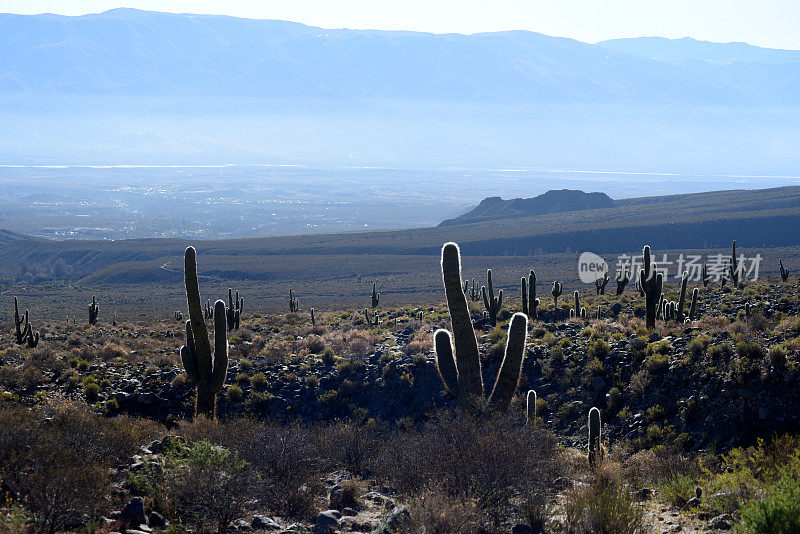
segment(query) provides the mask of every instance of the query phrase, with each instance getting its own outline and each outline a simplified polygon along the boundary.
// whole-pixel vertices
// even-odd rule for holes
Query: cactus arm
[[[483,395],[483,387],[477,339],[472,326],[466,299],[461,289],[461,268],[460,251],[457,244],[450,242],[443,245],[441,259],[443,279],[454,338],[455,351],[458,382],[459,404],[466,407],[472,403],[470,397],[479,397]]]
[[[458,379],[455,361],[453,354],[452,342],[452,338],[449,332],[443,329],[440,329],[435,332],[434,338],[435,344],[436,366],[446,390],[453,395],[457,395],[458,387]]]
[[[683,322],[684,318],[684,314],[683,312],[685,305],[687,288],[688,278],[688,272],[684,271],[682,276],[681,289],[677,310],[676,317],[677,322]]]
[[[517,388],[524,358],[527,333],[527,317],[523,314],[517,313],[512,317],[509,327],[505,354],[492,391],[489,398],[489,404],[497,410],[507,410]]]
[[[224,311],[225,306],[223,301],[219,300],[215,304],[215,334],[215,343],[213,367],[210,379],[209,386],[210,391],[215,393],[222,389],[226,378],[228,363],[228,347],[227,334],[225,326]]]
[[[527,281],[524,275],[521,279],[521,294],[522,312],[526,315],[530,316],[530,312],[529,307],[527,291]]]
[[[196,352],[191,326],[191,321],[187,320],[186,323],[186,344],[180,348],[180,353],[181,359],[185,372],[192,382],[199,382],[199,375]]]

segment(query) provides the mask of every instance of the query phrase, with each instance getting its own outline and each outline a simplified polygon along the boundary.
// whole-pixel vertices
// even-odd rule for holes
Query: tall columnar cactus
[[[536,318],[540,301],[537,297],[535,272],[530,270],[527,282],[527,285],[524,276],[521,281],[523,290],[522,301],[523,312],[531,318]]]
[[[290,313],[297,313],[299,310],[299,305],[298,301],[295,297],[293,291],[294,290],[290,288],[289,293],[289,303]]]
[[[536,404],[537,396],[536,391],[532,389],[527,392],[526,398],[526,424],[535,424],[536,419],[537,415],[536,410]]]
[[[683,323],[685,319],[684,310],[686,300],[686,296],[688,279],[688,272],[684,271],[682,275],[681,289],[678,303],[675,316],[675,320],[680,323]]]
[[[99,307],[96,301],[95,295],[93,296],[92,301],[89,305],[88,312],[89,310],[89,325],[95,325],[97,321],[99,312]]]
[[[780,275],[783,282],[787,282],[789,275],[789,271],[784,267],[782,258],[780,258],[779,261],[780,271]]]
[[[221,300],[217,300],[214,306],[214,350],[213,355],[202,309],[197,275],[196,252],[194,247],[187,247],[185,254],[185,281],[187,300],[190,319],[186,323],[186,343],[180,350],[181,359],[187,375],[196,385],[196,400],[195,415],[202,415],[214,419],[216,411],[216,395],[222,388],[226,378],[228,362],[228,350],[225,303]]]
[[[595,280],[595,284],[596,294],[600,295],[604,295],[606,286],[610,279],[608,273],[604,273],[603,278]]]
[[[596,467],[601,456],[601,420],[599,408],[594,407],[589,410],[588,425],[589,434],[588,447],[588,462],[591,468]]]
[[[585,307],[582,307],[580,313],[580,315],[581,319],[585,320],[587,317],[587,311]]]
[[[702,266],[701,273],[702,282],[704,287],[707,287],[708,285],[711,281],[711,276],[708,271],[707,264],[704,262]]]
[[[497,297],[495,297],[493,286],[491,269],[487,269],[487,281],[488,287],[482,287],[482,296],[486,310],[489,314],[489,321],[492,326],[496,326],[497,322],[497,315],[502,307],[503,295],[503,291],[500,290]]]
[[[310,311],[310,318],[312,323],[312,327],[316,325],[314,309],[315,308],[311,308]]]
[[[656,307],[660,296],[662,292],[663,282],[663,274],[657,272],[655,262],[651,262],[651,251],[649,246],[643,247],[643,267],[640,271],[639,275],[639,279],[642,289],[645,293],[646,307],[646,327],[649,329],[655,329],[656,311]]]
[[[689,314],[689,320],[692,321],[696,319],[697,313],[697,303],[699,292],[699,288],[695,287],[692,293],[692,297]]]
[[[630,281],[630,272],[626,269],[624,269],[618,273],[616,279],[617,286],[616,291],[616,295],[620,295],[623,293],[626,286]]]
[[[581,312],[579,293],[576,289],[573,294],[574,296],[574,305],[575,317],[579,317]]]
[[[563,293],[563,284],[557,281],[554,281],[553,288],[551,292],[554,300],[554,307],[557,311],[558,306],[557,304],[559,296]]]
[[[40,333],[37,331],[33,333],[32,326],[29,321],[29,311],[26,309],[23,316],[20,317],[17,298],[15,296],[14,301],[14,315],[16,342],[18,345],[27,344],[28,347],[35,348],[38,344],[40,337]]]
[[[377,292],[376,286],[376,282],[373,282],[371,301],[371,306],[373,309],[377,307],[378,307],[380,299],[381,294]],[[465,292],[467,286],[465,284]]]
[[[751,305],[749,302],[745,302],[744,309],[745,313],[745,317],[749,318],[750,317],[751,317],[752,312],[755,307],[755,305]]]
[[[483,398],[483,384],[477,340],[471,321],[466,298],[461,287],[461,264],[460,251],[457,244],[451,242],[444,245],[442,251],[442,272],[453,334],[443,329],[438,330],[434,335],[437,366],[446,389],[457,396],[459,406],[468,409],[474,409],[479,400]],[[505,355],[493,388],[488,397],[488,403],[493,409],[506,410],[516,390],[523,362],[527,332],[527,318],[524,314],[518,313],[511,318]]]
[[[740,276],[741,272],[736,255],[736,242],[734,239],[732,246],[732,253],[731,258],[728,269],[729,271],[729,277],[731,281],[734,288],[738,288],[739,286]]]
[[[208,299],[204,306],[204,319],[209,320],[214,318],[214,308],[211,303]]]
[[[473,278],[469,294],[472,301],[475,302],[479,301],[481,298],[481,292],[480,288],[476,288],[476,283],[475,278]]]
[[[235,300],[231,288],[228,289],[228,307],[226,311],[227,328],[229,332],[239,329],[241,316],[243,309],[243,298],[240,298],[238,289],[235,294]]]

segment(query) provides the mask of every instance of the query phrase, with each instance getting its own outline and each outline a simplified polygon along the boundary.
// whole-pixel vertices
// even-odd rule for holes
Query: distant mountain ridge
[[[714,53],[733,60],[731,65],[685,66],[653,60],[641,50],[656,46],[649,40],[607,41],[598,45],[525,31],[512,31],[466,35],[394,31],[323,29],[285,21],[241,19],[223,16],[161,13],[117,8],[103,13],[78,16],[0,14],[0,93],[49,95],[230,96],[253,98],[381,98],[407,100],[525,104],[546,102],[675,103],[697,104],[800,103],[796,81],[800,73],[800,62],[780,62],[793,52],[711,43]],[[735,64],[743,60],[764,62],[754,73]],[[674,49],[682,43],[658,43],[657,47]]]
[[[536,216],[541,215],[567,212],[609,208],[614,207],[614,200],[604,193],[600,192],[586,193],[582,191],[565,189],[561,190],[551,190],[541,195],[526,199],[520,198],[504,200],[499,197],[488,197],[481,201],[479,205],[465,214],[455,218],[443,221],[438,227],[469,224],[485,221]]]
[[[721,43],[697,40],[689,37],[677,39],[670,39],[662,37],[639,37],[637,38],[625,38],[602,41],[596,44],[608,49],[649,59],[668,62],[687,61],[702,61],[714,63],[747,62],[766,63],[771,64],[800,61],[800,50],[790,50],[767,48],[755,46],[742,42]]]

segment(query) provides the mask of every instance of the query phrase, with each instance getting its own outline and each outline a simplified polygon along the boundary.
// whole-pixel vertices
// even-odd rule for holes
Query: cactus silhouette
[[[728,269],[728,274],[734,288],[738,288],[739,286],[741,270],[736,255],[736,242],[734,239],[732,246],[732,253],[731,258]]]
[[[596,467],[601,455],[601,420],[599,408],[594,407],[589,411],[588,424],[589,433],[588,450],[588,460],[589,464],[592,468]]]
[[[446,389],[457,396],[459,407],[474,410],[484,397],[480,358],[477,341],[470,317],[466,297],[462,288],[460,251],[457,244],[451,242],[445,244],[442,249],[442,272],[453,334],[443,329],[437,330],[434,336],[437,367]],[[509,327],[505,354],[493,388],[488,397],[488,403],[491,408],[499,410],[506,410],[517,388],[524,356],[527,333],[527,317],[522,313],[513,314]]]
[[[196,253],[194,247],[187,247],[185,254],[185,283],[189,315],[189,319],[186,323],[186,344],[181,347],[180,352],[182,362],[188,378],[196,384],[196,395],[195,416],[200,415],[214,419],[216,412],[216,395],[222,388],[226,378],[228,363],[228,352],[225,303],[221,300],[217,300],[214,306],[214,352],[212,352],[201,304],[197,274]]]
[[[684,323],[685,316],[683,311],[685,306],[687,286],[688,280],[688,272],[684,271],[682,275],[681,289],[678,303],[675,316],[675,320],[680,323]]]
[[[596,294],[601,295],[605,294],[605,288],[609,281],[609,277],[608,273],[604,273],[603,278],[595,280],[595,284]]]
[[[377,292],[376,287],[376,282],[373,282],[371,301],[371,306],[374,310],[379,304],[381,294]],[[465,292],[467,287],[465,283]]]
[[[526,396],[526,424],[535,424],[536,416],[536,405],[537,395],[535,390],[530,389]]]
[[[503,292],[501,289],[496,298],[493,287],[492,274],[491,269],[487,269],[487,279],[488,287],[482,287],[482,295],[485,307],[489,315],[489,321],[492,326],[496,326],[497,322],[497,315],[502,306],[503,296]]]
[[[559,297],[563,291],[563,284],[557,281],[554,281],[553,286],[551,293],[553,297],[554,301],[554,308],[557,309],[558,307],[557,303]]]
[[[646,327],[649,329],[655,329],[656,311],[659,298],[662,292],[663,282],[663,274],[656,271],[656,265],[651,259],[651,251],[649,245],[643,248],[643,267],[640,271],[639,278],[639,282],[645,297]]]
[[[693,321],[696,317],[697,311],[697,302],[699,293],[699,289],[695,287],[692,293],[692,297],[689,314],[689,320]]]
[[[95,295],[93,296],[92,301],[89,305],[88,312],[89,310],[89,324],[94,325],[96,324],[99,312],[99,307],[96,301]]]
[[[623,293],[626,286],[630,281],[630,272],[626,269],[624,269],[618,273],[616,279],[617,286],[616,291],[616,295],[620,295]]]
[[[290,313],[294,313],[298,312],[299,308],[299,304],[297,299],[295,297],[293,291],[294,290],[290,288],[289,293],[289,303]]]
[[[789,275],[789,271],[784,267],[782,258],[779,259],[780,275],[783,282],[787,282]]]
[[[34,333],[31,325],[29,321],[29,311],[26,309],[22,318],[19,314],[17,297],[14,297],[14,315],[16,342],[18,345],[27,344],[28,347],[33,348],[37,346],[40,338],[40,334],[38,331]]]
[[[531,269],[527,281],[524,276],[521,278],[522,300],[522,311],[530,318],[537,318],[537,310],[540,301],[536,296],[536,277],[534,271]]]

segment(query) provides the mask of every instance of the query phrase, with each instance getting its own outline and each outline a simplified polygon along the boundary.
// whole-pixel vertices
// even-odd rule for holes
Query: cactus
[[[29,311],[26,309],[22,317],[19,315],[17,298],[15,296],[14,301],[14,319],[15,325],[16,343],[19,345],[26,344],[30,348],[35,348],[38,344],[40,337],[39,331],[33,332],[32,327],[29,321]]]
[[[310,316],[312,324],[312,326],[314,326],[316,325],[315,318],[314,308],[311,308],[310,311]]]
[[[656,272],[656,263],[651,261],[651,253],[649,245],[643,248],[643,267],[640,271],[639,278],[640,284],[645,294],[646,303],[645,307],[646,311],[646,327],[649,329],[655,329],[656,311],[657,301],[662,292],[663,280],[663,274]]]
[[[569,309],[569,315],[570,319],[575,318],[576,318],[575,310],[573,309]]]
[[[210,302],[210,300],[207,300],[206,304],[204,306],[204,319],[209,320],[214,318],[214,309]]]
[[[597,313],[596,317],[598,320],[602,318],[601,306],[599,304],[597,307]]]
[[[497,315],[502,307],[503,295],[503,291],[500,290],[497,297],[495,297],[493,286],[491,269],[487,269],[487,279],[488,287],[482,287],[482,295],[485,307],[489,315],[489,321],[492,326],[496,326],[497,322]]]
[[[741,272],[736,255],[736,242],[734,239],[732,246],[732,253],[731,258],[728,269],[730,279],[734,288],[738,288],[739,286],[740,276]]]
[[[366,320],[367,324],[371,326],[377,326],[379,323],[379,317],[377,311],[371,314],[367,308],[364,308],[364,313]]]
[[[562,294],[563,290],[563,284],[557,281],[554,281],[553,288],[551,292],[554,300],[554,307],[557,311],[558,305],[557,306],[558,297]]]
[[[446,388],[457,396],[459,406],[468,409],[475,408],[477,400],[483,399],[483,384],[477,340],[471,321],[466,299],[461,287],[461,264],[460,251],[457,244],[451,242],[445,244],[442,249],[442,272],[453,334],[443,329],[438,330],[434,335],[437,366]],[[518,313],[512,317],[509,327],[505,355],[492,390],[488,397],[489,407],[500,410],[506,410],[516,390],[521,372],[527,334],[527,318],[524,314]]]
[[[704,287],[707,287],[708,285],[711,281],[711,277],[708,272],[707,264],[704,262],[702,266],[701,274],[702,282]]]
[[[204,317],[202,311],[197,274],[196,253],[194,247],[187,247],[185,254],[185,281],[189,318],[186,322],[186,344],[181,347],[180,352],[182,362],[188,378],[196,384],[196,395],[195,416],[201,415],[214,419],[216,410],[216,395],[223,387],[227,373],[228,359],[228,351],[225,302],[217,300],[214,306],[214,349],[213,356]]]
[[[574,305],[575,317],[579,317],[581,312],[581,309],[579,296],[579,292],[576,290],[573,295],[574,295]]]
[[[95,295],[93,296],[92,301],[89,305],[89,324],[94,325],[96,324],[99,312],[99,307],[96,301]]]
[[[376,282],[373,282],[371,301],[371,306],[373,309],[377,307],[378,307],[381,294],[377,292],[376,286]],[[465,293],[467,287],[465,283],[464,289]]]
[[[787,282],[789,275],[789,271],[784,267],[782,258],[779,259],[780,274],[781,278],[784,283]]]
[[[699,289],[695,287],[692,293],[692,297],[689,314],[689,320],[692,321],[696,318],[697,310],[697,302],[699,293]]]
[[[744,306],[745,316],[747,318],[751,317],[752,312],[756,305],[752,305],[748,302],[746,302]]]
[[[183,321],[183,315],[181,311],[175,311],[174,316],[175,320],[182,323]]]
[[[684,271],[682,275],[681,289],[678,303],[675,316],[675,320],[680,323],[683,323],[685,319],[685,316],[683,312],[685,306],[687,286],[688,280],[688,272]]]
[[[587,311],[585,307],[582,307],[580,313],[581,319],[586,320],[587,316]]]
[[[606,285],[608,284],[610,278],[607,272],[605,272],[603,278],[595,280],[595,284],[596,294],[600,295],[604,295]]]
[[[478,302],[481,298],[481,291],[478,287],[477,289],[476,286],[475,278],[473,278],[471,287],[470,292],[470,299],[474,302]]]
[[[591,468],[596,467],[602,455],[601,448],[601,420],[599,408],[594,407],[589,410],[588,425],[589,434],[588,447],[588,462]]]
[[[289,293],[289,303],[290,313],[297,313],[299,310],[299,305],[298,301],[294,296],[293,289],[290,288]]]
[[[645,292],[640,280],[637,280],[636,284],[635,285],[636,290],[640,293],[640,297],[645,297]]]
[[[521,280],[522,290],[522,306],[523,312],[531,318],[537,318],[537,309],[540,302],[538,298],[536,298],[536,277],[534,271],[530,270],[527,282],[523,276]]]
[[[537,414],[536,413],[536,404],[537,396],[536,391],[532,389],[527,392],[526,398],[526,424],[535,423]]]
[[[231,288],[228,289],[228,307],[226,311],[226,318],[228,331],[231,332],[239,329],[241,316],[243,309],[243,298],[240,298],[238,289],[236,292],[235,299]]]
[[[112,326],[117,326],[117,313],[115,309],[112,320]]]
[[[630,272],[626,269],[624,269],[618,273],[616,279],[617,286],[616,291],[616,295],[620,295],[623,293],[626,286],[630,281]]]

